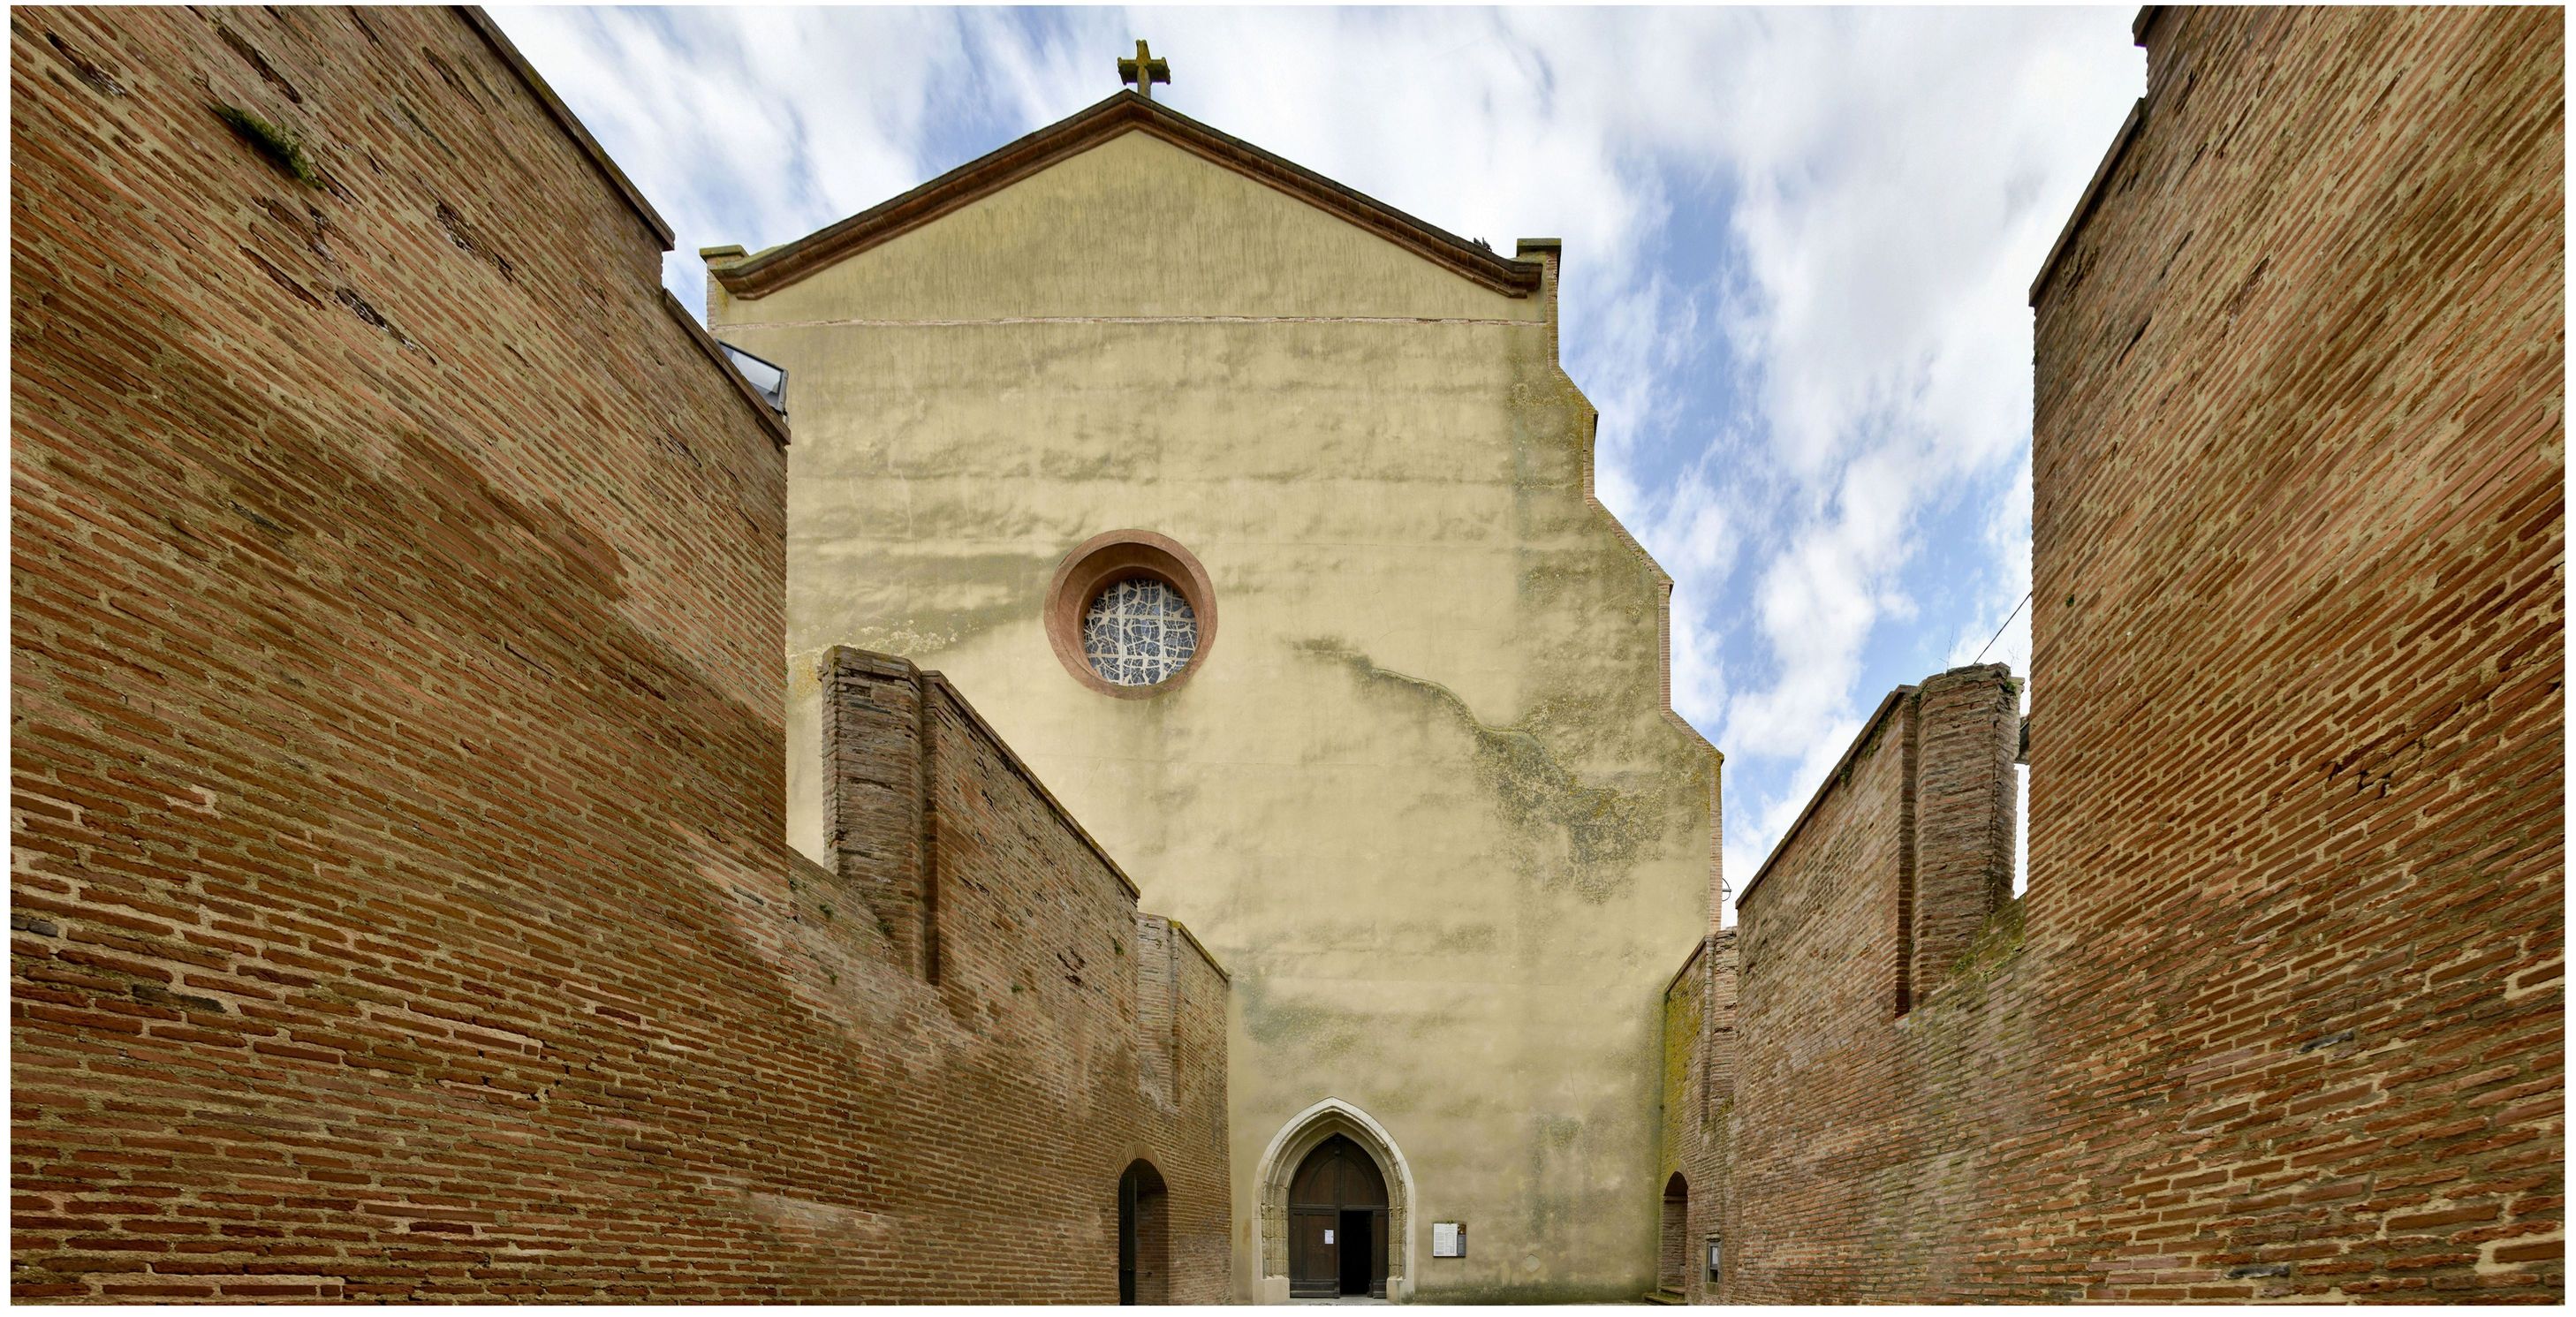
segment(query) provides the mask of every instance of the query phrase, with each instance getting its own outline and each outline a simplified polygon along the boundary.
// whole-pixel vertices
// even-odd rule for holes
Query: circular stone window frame
[[[1123,699],[1153,698],[1180,688],[1202,666],[1215,642],[1218,621],[1215,597],[1206,572],[1194,555],[1172,538],[1150,531],[1132,528],[1105,532],[1081,543],[1063,558],[1048,588],[1044,622],[1051,647],[1070,676],[1095,693]],[[1092,668],[1084,653],[1083,626],[1088,611],[1101,592],[1117,581],[1139,576],[1157,580],[1180,594],[1195,615],[1197,639],[1189,661],[1161,681],[1147,685],[1122,685],[1108,681]]]

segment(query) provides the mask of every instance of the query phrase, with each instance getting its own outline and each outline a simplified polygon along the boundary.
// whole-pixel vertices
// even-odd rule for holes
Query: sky
[[[1561,350],[1568,373],[1600,409],[1597,493],[1672,574],[1673,704],[1724,752],[1724,873],[1741,892],[1887,690],[1982,655],[2028,674],[2031,378],[2029,285],[2145,80],[2124,7],[2091,9],[833,9],[495,8],[493,16],[678,232],[664,280],[687,306],[704,305],[703,245],[773,246],[868,207],[1118,91],[1114,61],[1143,37],[1173,68],[1158,100],[1414,215],[1507,253],[1521,236],[1564,239]]]

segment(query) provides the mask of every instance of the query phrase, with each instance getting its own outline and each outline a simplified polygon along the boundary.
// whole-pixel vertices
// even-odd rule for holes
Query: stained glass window
[[[1116,685],[1141,686],[1160,683],[1189,663],[1197,644],[1197,619],[1185,597],[1162,581],[1151,577],[1131,576],[1110,584],[1091,604],[1082,623],[1085,659],[1099,676]]]

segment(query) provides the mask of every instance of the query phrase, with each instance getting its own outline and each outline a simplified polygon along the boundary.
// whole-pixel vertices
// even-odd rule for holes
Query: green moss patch
[[[320,180],[305,153],[300,137],[288,130],[235,105],[219,103],[211,108],[235,133],[284,173],[309,187],[320,187]]]

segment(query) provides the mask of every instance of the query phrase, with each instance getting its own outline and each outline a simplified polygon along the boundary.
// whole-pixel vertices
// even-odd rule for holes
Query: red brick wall
[[[2554,11],[2170,10],[2149,15],[2150,90],[2140,119],[2038,290],[2031,839],[2026,900],[1999,905],[1953,975],[1898,1018],[1884,1006],[1899,938],[1933,931],[1903,881],[1905,700],[1883,713],[1741,902],[1740,1080],[1728,1123],[1729,1299],[2563,1298],[2563,35]],[[1995,763],[1994,743],[1970,726],[1953,748],[1970,782]],[[1919,786],[1954,760],[1927,718],[1913,774]],[[1960,840],[2009,831],[1963,817]]]
[[[1228,1281],[1230,1210],[1225,1114],[1226,979],[1183,928],[1137,911],[1135,889],[945,679],[895,657],[836,647],[822,658],[830,842],[842,865],[831,917],[841,997],[860,1003],[852,1026],[871,1041],[864,1086],[878,1096],[870,1115],[872,1209],[902,1221],[903,1260],[880,1292],[888,1297],[1115,1302],[1117,1230],[1115,1186],[1133,1159],[1150,1160],[1166,1184],[1172,1301],[1223,1302]]]
[[[1996,1000],[1995,959],[2010,949],[2020,909],[2009,897],[2015,683],[2000,666],[1962,668],[1889,695],[1811,805],[1747,887],[1739,906],[1738,1076],[1723,1135],[1728,1195],[1717,1230],[1731,1245],[1719,1296],[1730,1302],[1958,1297],[1970,1282],[1965,1251],[1976,1185],[1995,1172],[1985,1149],[2013,1094],[1985,1079],[2027,1052],[2028,1020],[2012,1001]]]
[[[1688,1213],[1683,1233],[1682,1295],[1693,1303],[1707,1300],[1706,1240],[1722,1233],[1721,1213],[1726,1200],[1726,1132],[1735,1095],[1736,1023],[1738,1013],[1736,928],[1709,934],[1668,986],[1664,997],[1663,1036],[1666,1069],[1658,1183],[1679,1172],[1688,1187]]]
[[[1913,784],[1909,805],[1913,846],[1900,860],[1906,926],[1899,950],[1905,982],[1901,1010],[1938,998],[1954,966],[1986,928],[1988,917],[2012,898],[2017,782],[2014,763],[2019,734],[2019,686],[1999,668],[1948,673],[1925,680],[1905,717]]]
[[[1177,1107],[1150,1133],[1046,1127],[1079,1102],[970,1084],[1014,1072],[1134,1085],[1118,952],[1065,980],[1048,943],[1016,948],[1032,977],[1015,998],[982,929],[1081,888],[1096,932],[1134,917],[960,731],[953,871],[993,885],[954,897],[953,973],[932,990],[888,960],[865,903],[783,844],[783,455],[771,430],[658,289],[660,232],[471,23],[452,10],[13,11],[12,1293],[16,1298],[611,1297],[662,1299],[1113,1296],[1117,1180],[1126,1155],[1174,1151],[1177,1293],[1213,1293],[1224,1240],[1181,1196],[1195,1151],[1223,1146],[1221,981],[1203,959],[1177,958]],[[298,132],[315,185],[290,178],[214,117],[220,101]],[[1008,1189],[1014,1212],[958,1226]]]
[[[2145,28],[2151,80],[2141,128],[2038,299],[2030,949],[2047,967],[2038,1127],[2004,1152],[2031,1165],[2011,1201],[2033,1223],[2016,1250],[2045,1285],[2108,1298],[2303,1294],[2563,1297],[2563,1230],[2563,19],[2549,10],[2166,11]]]

